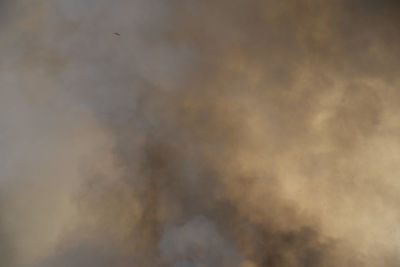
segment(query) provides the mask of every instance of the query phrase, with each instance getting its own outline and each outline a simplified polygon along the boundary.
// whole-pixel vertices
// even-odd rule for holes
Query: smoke
[[[173,266],[237,266],[240,261],[238,257],[238,253],[234,247],[221,237],[214,224],[201,217],[196,217],[191,221],[180,227],[173,227],[165,232],[159,243],[161,254],[167,261],[174,263]],[[200,262],[197,264],[194,262]]]
[[[398,228],[400,127],[399,113],[399,29],[397,1],[321,0],[282,1],[206,0],[119,0],[115,1],[41,0],[23,1],[1,1],[0,40],[0,126],[0,265],[7,267],[82,267],[101,266],[230,267],[395,266],[399,264]]]

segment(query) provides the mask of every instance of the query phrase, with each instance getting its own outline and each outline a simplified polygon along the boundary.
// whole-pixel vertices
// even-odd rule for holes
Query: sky
[[[400,52],[400,2],[392,0],[76,0],[0,0],[0,266],[9,267],[376,267],[400,267]]]

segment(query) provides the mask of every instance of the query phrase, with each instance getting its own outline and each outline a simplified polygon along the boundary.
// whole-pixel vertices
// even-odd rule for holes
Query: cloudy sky
[[[400,267],[400,2],[395,0],[36,0],[0,0],[0,266],[9,267],[388,267]]]

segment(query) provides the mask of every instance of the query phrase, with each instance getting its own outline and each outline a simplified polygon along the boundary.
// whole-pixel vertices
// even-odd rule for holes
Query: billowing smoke
[[[201,217],[197,217],[184,225],[179,227],[172,227],[166,230],[165,233],[160,242],[160,248],[162,257],[167,261],[171,262],[175,262],[175,266],[238,266],[240,260],[238,257],[238,253],[233,246],[226,242],[220,235],[214,224]],[[198,264],[195,262],[202,262]]]
[[[400,177],[400,72],[400,26],[398,1],[358,0],[114,0],[0,0],[0,130],[0,266],[10,267],[294,267],[399,266]]]

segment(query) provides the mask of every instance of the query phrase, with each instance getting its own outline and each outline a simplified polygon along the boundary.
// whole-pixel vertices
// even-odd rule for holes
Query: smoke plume
[[[302,267],[399,266],[400,176],[400,52],[400,3],[392,0],[131,0],[2,0],[0,4],[0,148],[0,266],[10,267]]]

